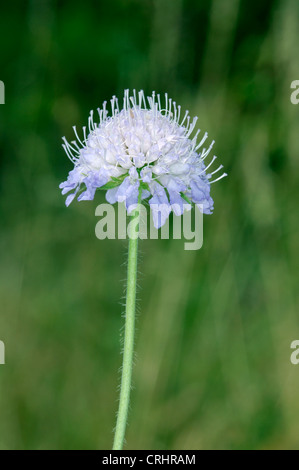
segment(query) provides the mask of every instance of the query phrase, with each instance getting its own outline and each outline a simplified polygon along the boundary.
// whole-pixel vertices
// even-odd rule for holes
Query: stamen
[[[84,141],[86,145],[87,140],[86,131],[86,126],[84,126],[83,129]]]
[[[188,109],[185,113],[185,115],[183,121],[181,122],[181,126],[183,126],[186,119],[187,119],[189,113]]]
[[[221,169],[223,168],[223,165],[220,165],[218,168],[211,173],[209,174],[212,175],[216,173]]]
[[[65,137],[63,137],[63,141],[66,143],[62,145],[69,159],[74,163],[79,159],[73,155],[72,152],[72,148],[68,142]]]
[[[181,113],[181,107],[179,104],[178,109],[177,123],[179,124],[180,117]]]
[[[172,108],[172,99],[169,99],[169,108],[168,113],[170,118],[172,115],[172,110],[171,112]]]
[[[73,128],[75,135],[77,139],[81,145],[83,148],[84,146],[84,145],[80,138],[79,138],[76,128],[76,126],[73,126]]]
[[[72,144],[74,144],[76,148],[76,152],[77,152],[79,156],[81,151],[81,150],[79,146],[78,145],[77,141],[72,141]]]
[[[90,114],[88,121],[88,123],[90,134],[95,128],[93,120],[93,109],[92,111],[91,109]]]
[[[214,156],[210,163],[205,167],[203,171],[198,174],[199,175],[204,174],[202,173],[206,173],[206,171],[214,162],[217,158],[218,157]]]
[[[165,93],[165,113],[167,116],[168,112],[168,95],[169,94]]]
[[[201,156],[201,160],[203,161],[207,156],[210,152],[212,148],[214,145],[215,141],[212,141],[212,142],[209,148],[207,149],[209,150],[206,150],[204,149]]]
[[[158,104],[158,108],[161,113],[161,103],[160,94],[157,95]]]
[[[104,101],[103,104],[103,120],[105,120],[108,114],[107,107],[107,101]]]
[[[196,151],[201,147],[208,137],[208,133],[206,132],[203,137],[199,144],[197,145],[195,149]]]
[[[227,176],[227,173],[223,173],[220,177],[215,180],[214,180],[208,183],[211,184],[212,184]]]
[[[173,102],[174,110],[174,119],[173,119],[176,124],[177,122],[177,111],[176,102]]]
[[[152,94],[152,100],[153,108],[155,108],[155,91],[153,91]]]
[[[141,90],[141,92],[140,90],[138,94],[139,100],[139,108],[143,109],[142,108],[142,104],[143,105],[145,110],[146,108],[146,104],[143,90]]]
[[[124,93],[123,106],[125,111],[127,111],[129,107],[129,91],[127,88]]]
[[[100,108],[97,108],[98,113],[100,121],[100,124],[102,124],[102,120],[103,112]]]
[[[190,117],[188,114],[187,119],[187,123],[185,127],[186,127],[186,131],[187,130],[189,129],[190,121]]]
[[[80,148],[79,151],[75,148],[74,148],[69,142],[68,145],[73,152],[77,154],[80,154]],[[78,144],[74,141],[70,142],[73,144],[77,144],[76,145]]]
[[[192,133],[198,120],[198,117],[195,117],[193,120],[189,130],[187,134],[186,135],[187,138],[189,138],[189,137]]]
[[[116,97],[114,95],[111,100],[111,104],[112,114],[113,118],[115,115],[115,103],[116,105],[115,101]]]

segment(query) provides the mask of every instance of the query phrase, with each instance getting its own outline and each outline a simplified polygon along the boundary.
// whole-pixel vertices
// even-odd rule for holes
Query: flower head
[[[148,199],[156,228],[162,227],[172,210],[179,216],[194,203],[206,214],[212,213],[213,201],[210,195],[210,184],[227,175],[224,173],[213,181],[211,176],[221,170],[222,165],[212,172],[207,172],[217,157],[214,157],[207,166],[205,161],[213,146],[214,142],[206,149],[202,147],[208,136],[206,132],[198,144],[199,130],[195,133],[196,117],[191,121],[188,110],[181,119],[181,108],[165,94],[165,107],[162,106],[160,96],[153,92],[152,96],[147,98],[148,107],[143,91],[133,93],[132,97],[126,89],[121,111],[116,96],[111,99],[111,116],[108,115],[107,102],[103,103],[102,109],[98,109],[99,123],[94,122],[92,110],[88,122],[88,131],[83,127],[83,139],[81,140],[74,125],[76,140],[70,143],[64,138],[63,148],[74,165],[74,169],[69,174],[67,180],[60,185],[63,194],[71,192],[66,199],[67,207],[77,195],[79,200],[92,200],[97,189],[107,189],[106,198],[109,203],[124,202],[129,213],[137,205],[139,194],[142,200]]]

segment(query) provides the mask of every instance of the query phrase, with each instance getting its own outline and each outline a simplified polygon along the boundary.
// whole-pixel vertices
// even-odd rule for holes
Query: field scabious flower
[[[218,177],[213,176],[222,169],[222,164],[211,173],[210,168],[215,160],[215,155],[207,165],[206,159],[212,149],[214,141],[206,150],[203,146],[208,136],[206,132],[198,142],[200,130],[196,131],[197,116],[191,121],[188,111],[182,116],[180,107],[166,95],[162,106],[160,95],[153,93],[146,101],[143,91],[131,95],[127,89],[124,94],[123,105],[121,109],[115,96],[111,99],[111,113],[109,117],[106,101],[99,110],[99,123],[95,123],[92,110],[88,122],[88,130],[84,126],[81,140],[74,125],[76,140],[69,143],[64,137],[64,149],[74,166],[65,182],[60,185],[63,194],[68,194],[66,201],[67,207],[76,197],[80,201],[93,199],[97,189],[106,190],[106,200],[112,204],[118,202],[125,203],[127,211],[136,223],[136,230],[139,231],[140,211],[137,207],[140,202],[149,201],[155,227],[159,228],[164,225],[171,211],[180,216],[186,210],[190,210],[194,203],[205,214],[213,213],[213,200],[210,194],[211,184],[225,176],[225,173]],[[138,236],[132,236],[128,230],[128,258],[123,359],[119,405],[114,437],[113,450],[123,450],[130,400],[134,352],[138,243]]]
[[[116,96],[111,99],[111,116],[108,115],[107,102],[103,103],[102,109],[98,109],[99,123],[94,122],[93,110],[91,111],[88,123],[88,131],[83,127],[83,139],[81,140],[74,125],[76,140],[70,143],[64,138],[63,148],[74,165],[74,169],[69,174],[67,180],[60,185],[63,194],[71,192],[66,199],[67,206],[77,197],[79,201],[93,199],[97,189],[107,190],[106,198],[109,203],[124,202],[129,214],[137,206],[139,193],[142,200],[148,200],[152,211],[155,228],[160,228],[166,221],[171,211],[178,215],[191,208],[191,203],[195,203],[205,214],[211,214],[213,209],[213,200],[210,195],[210,184],[227,175],[225,173],[213,180],[213,175],[222,169],[222,164],[210,174],[209,169],[216,159],[215,155],[207,166],[205,161],[213,146],[214,142],[206,149],[202,147],[208,136],[206,132],[198,143],[199,130],[195,132],[197,116],[191,121],[188,110],[181,119],[181,108],[165,94],[165,103],[162,107],[160,95],[152,94],[146,101],[143,91],[133,93],[132,97],[127,89],[124,94],[123,107],[121,111]]]

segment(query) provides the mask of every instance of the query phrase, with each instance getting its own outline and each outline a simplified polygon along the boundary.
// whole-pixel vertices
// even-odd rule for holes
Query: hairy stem
[[[139,221],[139,208],[136,212],[135,210],[130,218],[129,228],[128,257],[127,282],[126,300],[125,321],[125,328],[124,345],[123,358],[120,393],[119,406],[113,446],[113,450],[121,450],[123,447],[128,416],[132,378],[132,374],[134,351],[135,318],[136,296],[137,267],[138,245]],[[140,205],[141,197],[141,191],[140,189],[138,202]]]

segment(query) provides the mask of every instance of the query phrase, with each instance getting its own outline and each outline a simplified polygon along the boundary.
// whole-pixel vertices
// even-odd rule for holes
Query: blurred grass
[[[122,0],[83,3],[33,0],[10,5],[1,8],[0,33],[1,80],[6,84],[6,104],[0,108],[1,167],[0,180],[1,196],[0,339],[6,343],[6,365],[0,368],[0,449],[110,449],[115,416],[120,362],[120,338],[126,243],[121,241],[98,241],[94,235],[96,203],[75,203],[67,209],[57,188],[71,167],[61,148],[61,135],[72,136],[71,125],[84,126],[90,109],[127,87],[168,93],[199,118],[199,125],[216,139],[216,150],[230,177],[213,187],[216,212],[204,221],[204,247],[197,252],[185,252],[181,241],[145,241],[141,243],[139,309],[133,400],[127,439],[129,449],[299,449],[298,369],[289,362],[290,342],[299,337],[298,310],[298,138],[299,108],[290,104],[290,84],[299,75],[298,42],[299,6],[295,0],[252,2],[237,0],[227,2],[184,0]]]

